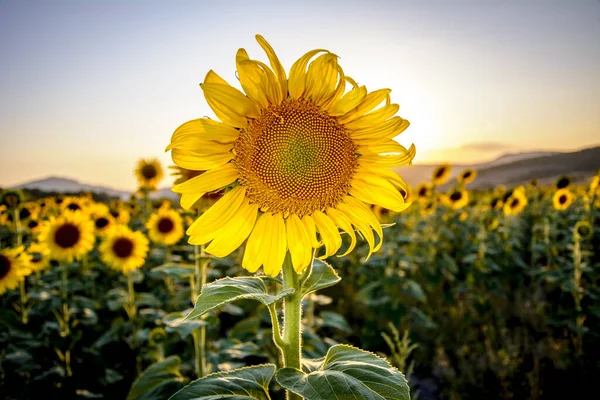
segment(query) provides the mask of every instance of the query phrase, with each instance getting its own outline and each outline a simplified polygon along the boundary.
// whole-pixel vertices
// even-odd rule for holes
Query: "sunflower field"
[[[403,147],[394,139],[410,126],[391,101],[389,89],[369,91],[344,73],[335,54],[320,49],[307,52],[286,72],[269,43],[260,35],[255,36],[271,67],[239,50],[235,58],[241,92],[210,70],[200,88],[217,118],[189,120],[176,128],[166,149],[173,157],[174,192],[181,195],[177,202],[152,196],[166,175],[157,159],[141,159],[134,169],[139,189],[126,201],[88,193],[53,194],[5,189],[0,195],[0,398],[10,400],[47,398],[152,400],[275,399],[530,399],[579,398],[593,388],[600,371],[600,234],[599,229],[600,175],[576,184],[564,175],[552,186],[539,186],[535,181],[487,190],[469,190],[478,172],[469,168],[450,180],[452,165],[439,165],[429,180],[412,188],[400,176],[416,155],[415,146]]]
[[[443,193],[435,186],[435,178],[407,193],[414,203],[409,210],[398,215],[376,207],[372,210],[386,225],[382,248],[365,261],[369,246],[360,243],[350,256],[316,261],[314,268],[329,277],[327,288],[307,296],[303,318],[303,357],[322,358],[333,343],[348,343],[378,354],[405,372],[415,398],[562,398],[575,390],[563,384],[567,380],[590,386],[600,371],[600,307],[598,235],[598,176],[588,186],[559,181],[556,187],[521,186],[510,190],[470,191],[461,183]],[[204,246],[189,245],[184,233],[196,216],[221,197],[216,193],[194,212],[184,211],[168,201],[149,201],[147,187],[125,201],[96,202],[90,194],[33,198],[8,189],[2,193],[0,296],[1,397],[7,399],[34,399],[42,393],[52,398],[165,399],[199,376],[279,360],[272,339],[268,307],[240,300],[213,309],[202,318],[186,321],[200,287],[228,276],[248,276],[240,266],[241,253],[219,259],[204,252]],[[177,169],[180,179],[187,179],[186,171]],[[265,279],[267,288],[277,284]]]

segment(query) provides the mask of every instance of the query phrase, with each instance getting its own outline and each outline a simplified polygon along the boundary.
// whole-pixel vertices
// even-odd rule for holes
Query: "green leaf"
[[[402,290],[409,296],[415,299],[420,302],[426,302],[426,296],[421,286],[415,281],[411,279],[405,280],[405,285]]]
[[[167,263],[154,268],[150,271],[156,273],[173,278],[185,278],[189,277],[193,275],[195,271],[194,265],[186,265],[171,263]]]
[[[314,259],[313,268],[311,274],[302,287],[302,298],[309,294],[334,285],[341,281],[340,277],[330,265],[325,262],[318,259]]]
[[[352,332],[352,330],[345,318],[340,314],[334,312],[328,311],[322,311],[320,315],[319,323],[320,327],[328,327],[344,331],[348,333]]]
[[[179,371],[180,359],[176,356],[171,356],[160,362],[155,363],[148,367],[134,382],[127,397],[127,400],[163,400],[173,393],[182,388],[184,379]]]
[[[275,372],[275,365],[270,364],[242,368],[224,373],[214,373],[191,383],[172,396],[169,400],[212,400],[217,399],[240,400],[254,399],[261,400],[270,400],[268,392],[269,384]]]
[[[198,297],[194,308],[190,314],[185,318],[188,320],[198,318],[210,310],[231,302],[242,299],[252,299],[260,302],[265,305],[269,305],[278,301],[289,294],[293,293],[294,289],[286,289],[275,295],[268,294],[266,286],[262,279],[255,277],[241,277],[231,278],[227,277],[210,283],[205,286]]]
[[[393,367],[385,360],[371,353],[346,345],[337,345],[330,348],[323,362],[317,370],[308,374],[293,368],[284,368],[279,370],[276,376],[276,380],[282,387],[303,397],[307,400],[342,399],[380,400],[410,400],[410,393],[408,384],[403,374]]]
[[[185,316],[188,315],[191,309],[182,311],[170,313],[163,317],[163,321],[166,326],[165,330],[170,333],[173,332],[177,332],[183,340],[188,336],[195,330],[203,326],[207,326],[207,322],[203,320],[195,320],[191,321],[185,320]]]

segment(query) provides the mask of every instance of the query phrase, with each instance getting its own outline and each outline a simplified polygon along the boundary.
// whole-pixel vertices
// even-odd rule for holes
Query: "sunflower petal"
[[[180,184],[173,186],[172,191],[179,193],[191,193],[210,192],[226,186],[234,182],[238,177],[238,171],[232,163],[228,163],[220,167],[207,171]]]
[[[333,208],[329,208],[327,211],[327,215],[331,218],[333,222],[349,235],[351,242],[346,252],[337,257],[342,257],[347,255],[355,248],[357,240],[356,237],[355,232],[349,219],[341,212]]]
[[[274,277],[280,273],[287,250],[287,242],[285,224],[282,216],[280,213],[274,214],[267,213],[268,222],[265,230],[264,245],[262,249],[265,254],[263,267],[265,274]]]
[[[277,77],[279,81],[279,86],[282,100],[287,97],[287,79],[285,70],[280,62],[273,49],[267,41],[260,35],[256,35],[256,39],[259,44],[263,49],[267,55],[269,59],[270,64]]]
[[[204,155],[203,153],[199,153],[192,151],[173,149],[171,154],[173,162],[177,165],[188,170],[199,171],[209,170],[217,168],[229,162],[234,157],[233,153],[229,152],[222,153],[218,152]]]
[[[345,124],[345,127],[352,130],[371,127],[375,124],[386,121],[397,113],[400,108],[398,104],[392,104],[381,107],[381,108],[351,122]]]
[[[373,174],[363,173],[356,173],[353,178],[350,193],[353,196],[366,203],[379,205],[385,208],[398,212],[405,210],[411,203],[406,203],[402,195],[389,181],[382,177]]]
[[[299,98],[304,94],[306,87],[306,68],[309,61],[316,55],[322,52],[328,52],[327,50],[321,49],[316,49],[306,53],[292,65],[288,82],[289,96],[295,100]]]
[[[188,228],[186,233],[190,236],[190,244],[204,244],[212,240],[221,226],[226,225],[229,221],[238,211],[242,205],[245,197],[246,190],[243,186],[238,186],[227,193],[206,211]]]
[[[329,217],[320,211],[317,210],[312,213],[312,217],[318,229],[326,249],[325,254],[320,258],[326,258],[336,253],[341,246],[342,242],[341,236],[337,227]]]
[[[258,211],[258,207],[254,204],[245,201],[235,213],[235,215],[226,223],[214,234],[214,239],[206,248],[206,252],[214,255],[218,257],[226,257],[243,243],[248,237],[255,223]]]
[[[252,273],[256,272],[260,268],[263,263],[262,241],[265,235],[265,230],[267,223],[267,218],[264,218],[266,214],[262,214],[257,220],[252,231],[249,236],[244,253],[242,263],[242,267]]]
[[[310,264],[313,253],[309,234],[306,230],[304,225],[298,216],[292,213],[286,220],[286,230],[288,247],[291,255],[292,263],[296,272],[300,273]]]
[[[212,120],[207,118],[202,118],[189,121],[181,125],[176,129],[171,138],[171,142],[164,151],[167,151],[173,148],[197,147],[197,141],[212,141],[227,144],[233,143],[239,136],[239,131],[221,122]]]
[[[340,99],[334,104],[330,112],[331,116],[339,116],[343,115],[347,113],[358,106],[364,99],[367,94],[367,90],[365,86],[361,86],[361,87],[351,90],[347,93]]]
[[[354,109],[349,112],[343,116],[339,118],[339,122],[345,124],[353,121],[363,116],[368,113],[383,102],[385,99],[389,100],[389,95],[392,89],[381,89],[374,91],[367,94],[362,102]]]

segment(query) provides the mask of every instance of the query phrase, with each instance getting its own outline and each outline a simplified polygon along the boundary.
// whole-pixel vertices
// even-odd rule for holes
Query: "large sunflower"
[[[8,290],[14,289],[20,284],[18,283],[31,273],[30,256],[24,252],[24,248],[21,246],[16,248],[0,250],[0,296]]]
[[[138,161],[135,171],[135,174],[139,184],[140,188],[147,190],[156,190],[158,184],[162,179],[164,175],[162,167],[160,163],[157,159],[153,158],[154,159],[142,159]]]
[[[575,199],[575,195],[567,188],[563,188],[556,191],[553,196],[553,205],[556,210],[565,210],[572,204]]]
[[[169,208],[161,207],[155,213],[151,215],[146,225],[150,239],[156,243],[168,246],[177,243],[182,238],[184,233],[183,226],[183,220],[177,211]]]
[[[368,241],[371,253],[379,249],[383,235],[381,225],[367,204],[376,204],[399,213],[409,206],[398,189],[407,186],[391,168],[411,163],[415,153],[414,145],[407,149],[393,140],[410,125],[407,121],[395,115],[400,107],[390,101],[389,88],[371,92],[344,74],[336,55],[321,49],[310,51],[293,64],[288,76],[272,48],[260,35],[255,37],[268,56],[271,68],[262,62],[250,59],[244,49],[238,50],[236,58],[237,73],[244,92],[235,89],[213,71],[209,71],[201,87],[209,105],[222,122],[209,119],[192,120],[180,126],[174,133],[167,150],[172,150],[173,162],[183,168],[206,172],[174,187],[174,191],[182,194],[181,203],[186,210],[206,193],[227,187],[231,189],[196,221],[188,230],[191,244],[209,244],[205,251],[220,257],[225,257],[247,240],[242,266],[253,273],[263,266],[265,274],[275,276],[279,273],[288,249],[295,269],[299,273],[310,264],[314,248],[324,244],[326,257],[335,254],[343,244],[338,228],[348,233],[352,240],[346,254],[356,245],[355,228]],[[373,228],[380,238],[376,245]]]
[[[85,214],[77,212],[64,212],[60,217],[53,217],[43,226],[38,240],[46,246],[50,251],[51,257],[59,261],[71,262],[82,257],[92,250],[95,241],[94,230],[94,224]]]
[[[145,261],[149,247],[148,240],[141,231],[134,232],[126,226],[120,225],[111,230],[102,241],[99,247],[100,256],[103,262],[111,268],[124,273],[137,269],[143,265]]]

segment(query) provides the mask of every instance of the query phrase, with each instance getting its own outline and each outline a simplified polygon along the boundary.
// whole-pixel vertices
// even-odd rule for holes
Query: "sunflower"
[[[125,207],[125,206],[119,203],[110,209],[110,215],[114,218],[117,223],[125,225],[128,224],[131,218],[131,214],[129,212]]]
[[[23,193],[18,190],[6,190],[1,193],[0,199],[0,204],[5,205],[8,209],[12,209],[18,207],[23,201]]]
[[[561,176],[556,182],[556,188],[559,189],[563,189],[568,187],[571,183],[571,179],[567,176]]]
[[[454,210],[460,209],[468,205],[469,201],[469,196],[467,191],[463,189],[455,189],[448,194],[445,199],[446,204],[450,205]]]
[[[435,168],[432,175],[432,181],[435,186],[440,185],[446,182],[450,175],[451,169],[451,165],[446,163]]]
[[[417,186],[416,192],[417,194],[417,198],[420,200],[426,200],[430,198],[432,194],[432,188],[430,184],[428,183],[422,183]]]
[[[288,77],[272,47],[259,34],[255,38],[267,54],[271,67],[250,58],[243,48],[236,55],[237,74],[244,93],[234,88],[214,72],[209,71],[201,87],[207,101],[221,122],[209,119],[192,120],[177,128],[166,150],[172,150],[173,162],[183,168],[206,172],[173,187],[173,191],[182,194],[181,205],[186,210],[205,194],[224,188],[230,189],[187,230],[192,244],[208,244],[205,251],[219,257],[225,257],[247,240],[242,266],[253,273],[262,266],[265,273],[274,277],[279,273],[288,249],[295,270],[300,273],[311,261],[314,248],[325,246],[324,258],[337,253],[343,243],[338,227],[351,236],[351,243],[344,255],[354,249],[356,242],[355,227],[369,243],[369,255],[381,247],[382,227],[367,204],[378,204],[393,211],[402,211],[409,206],[397,188],[405,188],[405,182],[390,169],[411,163],[415,153],[414,145],[407,149],[393,140],[408,127],[409,122],[395,115],[400,106],[390,102],[389,88],[370,92],[343,73],[336,55],[321,49],[308,52],[293,65]],[[375,243],[373,229],[378,233],[379,243]]]
[[[61,209],[65,211],[73,211],[71,212],[80,211],[84,211],[86,208],[85,202],[86,203],[85,199],[72,196],[69,196],[64,198],[64,200],[61,204]]]
[[[123,225],[119,225],[109,232],[99,245],[100,257],[105,264],[111,268],[124,273],[137,269],[143,265],[145,261],[149,247],[148,240],[141,231],[134,232],[128,227]]]
[[[29,230],[34,235],[39,233],[42,227],[42,223],[37,219],[31,219],[24,224],[28,231]]]
[[[138,161],[137,166],[135,170],[135,174],[139,185],[141,189],[148,190],[156,190],[158,183],[162,180],[164,173],[161,165],[159,161],[155,158],[151,159],[142,159]]]
[[[500,197],[494,197],[490,202],[490,208],[493,210],[497,210],[502,209],[504,202],[502,198]]]
[[[24,252],[24,248],[21,246],[16,248],[0,250],[0,295],[4,294],[7,290],[15,289],[23,279],[31,273],[30,256]]]
[[[466,169],[459,174],[457,178],[458,183],[465,185],[470,183],[476,178],[477,174],[476,170],[470,169]]]
[[[44,269],[49,265],[50,261],[50,252],[48,248],[44,245],[38,242],[32,242],[26,252],[31,256],[30,263],[32,271],[40,271]]]
[[[575,199],[574,195],[569,189],[565,188],[557,190],[553,196],[553,205],[556,210],[565,210],[572,204]]]
[[[103,236],[113,228],[116,224],[115,218],[109,213],[98,213],[92,217],[96,232],[99,236]]]
[[[516,215],[520,213],[524,209],[528,202],[524,192],[521,190],[514,189],[511,194],[505,201],[503,206],[503,210],[506,215]]]
[[[600,177],[599,175],[595,175],[590,182],[590,192],[594,193],[599,186],[600,188]]]
[[[183,224],[183,220],[177,211],[169,208],[162,207],[155,213],[150,216],[146,226],[148,230],[148,235],[153,242],[167,246],[175,244],[182,238],[184,233]]]
[[[591,225],[588,221],[584,220],[581,220],[576,223],[574,227],[574,231],[577,236],[582,240],[586,240],[592,237],[593,233],[593,229]]]
[[[52,217],[43,227],[40,233],[39,239],[40,243],[44,244],[50,251],[51,257],[59,261],[71,262],[82,257],[92,250],[95,241],[94,232],[94,225],[85,214],[77,212],[64,212],[60,217]]]

